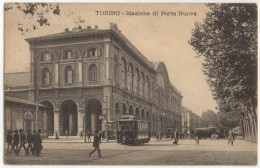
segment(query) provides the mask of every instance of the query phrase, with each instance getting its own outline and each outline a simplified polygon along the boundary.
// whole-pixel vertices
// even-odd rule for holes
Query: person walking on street
[[[14,139],[14,145],[13,143],[15,155],[18,155],[19,149],[19,137],[18,130],[15,130]]]
[[[80,138],[84,139],[83,138],[83,132],[81,130],[80,134]]]
[[[90,130],[87,130],[87,134],[88,142],[92,143],[91,142],[91,136],[90,138],[91,134]]]
[[[28,153],[31,152],[32,152],[33,155],[35,152],[33,146],[33,135],[32,135],[30,130],[28,130],[27,133],[27,140],[28,144],[27,149]]]
[[[27,143],[26,140],[26,136],[23,131],[22,129],[19,130],[20,136],[19,134],[20,138],[20,144],[18,152],[18,156],[20,152],[22,147],[24,148],[22,149],[24,149],[26,153],[24,154],[28,155],[30,153],[27,151],[27,147],[24,145]]]
[[[8,133],[6,137],[6,141],[8,145],[7,152],[7,154],[11,154],[13,149],[13,145],[12,142],[13,138],[12,135],[12,131],[8,131]]]
[[[230,129],[228,133],[228,146],[230,142],[231,145],[233,145],[234,138],[234,134],[232,130]]]
[[[100,130],[98,134],[99,138],[99,142],[101,145],[102,134]]]
[[[175,141],[174,139],[174,144],[176,144],[177,146],[178,142],[178,132],[176,128],[175,130],[174,135]]]
[[[68,130],[65,131],[66,138],[68,138]]]
[[[42,140],[40,136],[40,130],[38,130],[37,134],[35,129],[33,132],[34,132],[33,139],[33,144],[35,152],[36,157],[40,156],[40,153],[42,145],[41,146]]]
[[[98,153],[98,157],[102,157],[101,154],[101,152],[99,146],[100,145],[99,138],[99,133],[97,130],[95,133],[94,140],[93,144],[94,150],[89,153],[89,157],[91,157],[91,156],[97,149]]]
[[[56,135],[55,140],[58,140],[59,138],[57,131],[55,133]]]
[[[195,132],[194,138],[197,145],[199,145],[199,141],[200,137],[199,136],[199,132]]]

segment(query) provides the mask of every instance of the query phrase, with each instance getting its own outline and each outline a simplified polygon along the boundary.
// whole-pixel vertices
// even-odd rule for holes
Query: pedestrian
[[[68,137],[68,131],[66,129],[65,133],[67,139]]]
[[[25,145],[27,142],[26,143],[27,139],[26,141],[26,136],[23,131],[21,128],[19,131],[20,135],[19,136],[20,140],[20,144],[18,152],[18,156],[20,152],[22,147],[23,147],[23,148],[26,153],[24,154],[28,155],[30,153],[27,151],[27,147]]]
[[[102,135],[101,131],[98,132],[99,139],[99,143],[101,143]]]
[[[87,134],[88,142],[92,143],[91,142],[91,136],[90,138],[91,134],[91,131],[89,130],[87,130]]]
[[[14,143],[13,143],[15,155],[18,155],[19,147],[19,137],[18,130],[15,130],[14,139]]]
[[[178,132],[176,128],[174,134],[174,138],[175,138],[173,143],[176,145],[178,144]]]
[[[106,140],[105,139],[105,131],[102,131],[102,141]]]
[[[27,144],[28,142],[27,150],[28,152],[32,152],[33,156],[35,153],[33,146],[33,135],[31,134],[31,130],[27,130]]]
[[[118,131],[117,134],[117,142],[119,146],[119,142],[120,143],[122,139],[121,140],[122,136],[121,131]]]
[[[99,137],[99,133],[97,130],[95,133],[94,140],[93,144],[94,150],[89,153],[89,157],[91,157],[91,156],[97,149],[98,153],[98,157],[103,157],[101,156],[100,147],[99,149],[100,142],[98,141],[100,141]]]
[[[228,146],[230,142],[231,145],[233,145],[234,138],[234,134],[232,130],[230,129],[228,133]]]
[[[83,138],[83,132],[81,130],[80,134],[80,138],[84,139]]]
[[[34,135],[33,136],[33,144],[35,152],[35,156],[37,157],[40,156],[40,152],[42,148],[42,144],[41,146],[42,140],[40,134],[40,128],[36,134],[36,130],[33,131]]]
[[[12,142],[13,138],[12,135],[12,131],[8,131],[8,133],[6,137],[6,141],[8,145],[7,152],[7,154],[11,154],[13,149],[13,145]]]
[[[55,140],[58,140],[59,138],[57,131],[55,133],[56,135]]]
[[[197,146],[198,144],[199,146],[199,138],[200,140],[199,132],[195,132],[194,138]]]

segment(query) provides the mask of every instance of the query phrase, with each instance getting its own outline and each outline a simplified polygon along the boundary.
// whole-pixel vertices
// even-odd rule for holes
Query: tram
[[[148,143],[150,140],[150,125],[148,121],[144,120],[132,115],[126,115],[128,116],[124,116],[122,120],[116,121],[116,122],[117,142],[122,144],[129,145],[127,144],[136,145],[140,145],[146,143]]]
[[[207,138],[211,138],[211,135],[214,134],[218,135],[219,138],[225,138],[227,133],[228,129],[223,127],[207,127],[205,128],[195,128],[194,131],[198,133],[199,133],[200,137],[205,139]]]

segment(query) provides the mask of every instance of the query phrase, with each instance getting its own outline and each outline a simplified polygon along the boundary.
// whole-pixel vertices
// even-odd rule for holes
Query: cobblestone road
[[[44,149],[42,152],[41,157],[25,156],[23,150],[19,156],[9,155],[5,155],[5,164],[24,165],[49,165],[47,164],[56,165],[134,165],[257,165],[257,144],[241,140],[237,140],[234,142],[234,146],[227,146],[227,140],[212,141],[210,140],[201,140],[199,146],[195,145],[193,140],[180,140],[178,145],[173,145],[171,141],[158,141],[152,140],[151,142],[142,146],[131,146],[119,145],[114,142],[106,143],[102,143],[100,147],[103,158],[98,158],[95,152],[91,158],[87,154],[93,149],[92,144],[88,143],[73,142],[59,141],[61,142],[53,141],[48,141],[43,144]]]

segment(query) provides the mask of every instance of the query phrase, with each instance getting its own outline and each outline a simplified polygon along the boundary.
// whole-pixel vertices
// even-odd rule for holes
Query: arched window
[[[67,66],[69,67],[66,67],[65,72],[66,76],[65,77],[65,82],[68,83],[73,83],[73,70],[71,66]]]
[[[100,49],[95,48],[91,48],[88,50],[88,53],[87,57],[91,57],[100,56],[101,54],[100,53]]]
[[[121,73],[122,83],[123,88],[126,88],[126,71],[127,73],[126,68],[126,62],[124,58],[122,57],[121,61],[122,67]]]
[[[128,70],[128,89],[131,91],[133,91],[133,75],[134,77],[133,72],[133,67],[131,63],[129,63]]]
[[[160,72],[159,73],[157,77],[157,82],[158,86],[164,89],[165,87],[165,82],[163,74]]]
[[[123,107],[122,111],[123,109],[123,114],[127,114],[126,105],[127,104],[123,103]]]
[[[120,119],[120,112],[119,107],[119,103],[117,102],[115,106],[115,113],[116,117],[115,115],[117,121],[118,120]]]
[[[93,65],[90,65],[89,70],[89,81],[92,82],[96,82],[97,80],[97,66],[95,64],[91,64]]]
[[[118,58],[115,54],[114,59],[114,80],[115,84],[118,84]]]
[[[42,78],[43,76],[42,80],[42,84],[46,84],[44,85],[50,84],[50,75],[51,77],[50,72],[48,68],[44,68],[42,72]]]
[[[148,98],[150,97],[150,92],[149,79],[147,75],[146,77],[145,90],[145,97]]]
[[[137,67],[135,70],[135,83],[134,81],[135,85],[135,91],[134,89],[135,93],[139,93],[139,71]]]
[[[146,117],[149,118],[150,116],[149,111],[146,112]]]
[[[135,113],[136,116],[140,116],[139,112],[139,108],[137,106]]]
[[[133,114],[133,109],[132,105],[130,105],[129,110],[129,114],[133,115],[131,114]]]
[[[142,109],[141,113],[141,117],[145,118],[143,117],[145,117],[145,113],[143,109]]]
[[[144,84],[145,80],[143,72],[141,72],[140,85],[139,95],[140,94],[142,96],[144,92]]]

